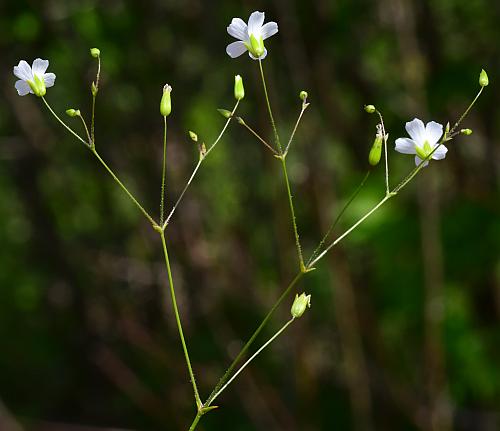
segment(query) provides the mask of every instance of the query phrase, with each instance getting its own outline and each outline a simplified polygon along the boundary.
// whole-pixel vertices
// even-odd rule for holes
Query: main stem
[[[184,335],[176,298],[172,274],[165,237],[165,234],[163,230],[159,229],[159,233],[161,238],[165,260],[172,302],[176,323],[178,328],[179,336],[181,341],[186,363],[193,388],[195,400],[198,410],[203,406],[200,398],[193,371]]]

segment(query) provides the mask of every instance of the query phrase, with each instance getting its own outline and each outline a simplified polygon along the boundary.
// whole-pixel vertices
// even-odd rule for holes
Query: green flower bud
[[[224,117],[228,119],[232,116],[232,112],[225,109],[217,109],[218,112]]]
[[[303,293],[299,296],[297,293],[291,308],[291,314],[294,318],[298,318],[302,316],[308,307],[309,309],[310,307],[310,303],[311,295],[307,295]]]
[[[94,97],[96,96],[98,92],[98,88],[95,83],[96,82],[92,82],[91,87],[91,92]]]
[[[470,136],[473,132],[472,130],[467,128],[468,129],[461,129],[460,132],[461,134],[466,136]]]
[[[369,153],[368,161],[371,166],[376,166],[380,162],[382,151],[383,136],[382,129],[381,125],[377,125],[377,133],[372,146]]]
[[[235,75],[234,94],[235,99],[239,101],[240,100],[242,100],[245,96],[245,91],[244,89],[242,77],[239,75]]]
[[[80,116],[80,110],[76,110],[71,108],[66,110],[66,114],[70,117],[75,117]]]
[[[91,48],[90,51],[91,56],[95,58],[98,58],[100,55],[100,50],[97,48]]]
[[[198,142],[198,138],[197,134],[191,131],[188,132],[190,137],[194,142]]]
[[[304,103],[308,97],[308,93],[306,91],[302,90],[299,94],[299,97]]]
[[[171,111],[171,98],[170,94],[172,90],[171,86],[167,84],[163,87],[163,93],[160,104],[160,112],[162,116],[166,117],[170,115]]]
[[[485,70],[483,69],[482,68],[479,79],[479,84],[481,87],[485,87],[489,85],[489,79],[487,74]]]
[[[371,105],[365,105],[364,108],[365,111],[370,114],[374,113],[376,110],[375,106],[370,104]]]

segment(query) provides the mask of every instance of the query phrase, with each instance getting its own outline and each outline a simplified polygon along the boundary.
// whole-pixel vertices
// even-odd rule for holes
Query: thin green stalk
[[[165,221],[161,226],[162,230],[165,230],[177,208],[186,193],[203,161],[205,160],[208,155],[215,147],[222,137],[235,113],[239,104],[239,99],[235,105],[229,117],[226,121],[222,130],[212,145],[209,147],[204,155],[200,155],[200,157],[191,175],[177,200],[173,206],[170,212]]]
[[[388,194],[390,190],[389,181],[388,155],[387,144],[388,136],[386,133],[385,127],[382,115],[377,109],[376,112],[379,117],[382,130],[384,145],[385,168],[385,176],[386,190],[386,194]]]
[[[85,120],[81,114],[77,116],[81,117],[80,118],[84,127],[87,137],[89,141],[90,146],[92,147],[93,143],[93,142],[89,133],[89,131],[86,123]]]
[[[462,115],[449,132],[449,135],[453,134],[453,133],[456,129],[458,127],[468,114],[482,93],[485,87],[481,86],[481,87],[478,93],[471,103]]]
[[[46,100],[45,97],[41,97],[44,103],[50,112],[65,129],[66,129],[87,147],[90,147],[90,143],[87,142],[82,138],[61,119],[53,110],[49,104]]]
[[[276,143],[277,145],[279,154],[282,155],[283,153],[278,132],[276,126],[271,106],[267,88],[264,72],[261,59],[259,57],[259,65],[262,82],[268,111],[272,126]]]
[[[189,431],[194,431],[203,414],[199,411],[198,411],[195,418],[192,423],[189,429]]]
[[[195,379],[183,331],[179,312],[177,304],[173,280],[172,273],[167,248],[164,231],[160,229],[159,232],[161,238],[167,271],[170,290],[171,297],[176,323],[178,328],[179,336],[181,341],[186,363],[193,388],[195,400],[198,410],[201,409],[202,405]]]
[[[283,174],[286,186],[288,198],[290,210],[296,246],[299,262],[300,271],[305,272],[305,267],[304,262],[300,240],[297,226],[295,212],[291,190],[288,176],[286,162],[284,155],[278,158],[281,160]]]
[[[301,120],[303,115],[305,111],[309,105],[309,103],[303,103],[302,106],[300,113],[294,127],[286,147],[283,155],[285,158],[288,153],[289,149],[294,137]]]
[[[336,226],[345,212],[357,196],[362,189],[366,182],[372,170],[368,170],[361,182],[356,189],[352,194],[337,216],[320,242],[312,254],[307,263],[305,267],[309,267],[311,262],[316,256],[321,249],[333,230]]]
[[[265,343],[236,371],[233,375],[225,384],[212,398],[211,403],[225,390],[244,369],[269,345],[279,336],[280,336],[295,319],[293,316],[283,327],[279,330]]]
[[[226,382],[236,366],[248,350],[276,310],[288,295],[293,288],[305,273],[303,272],[299,272],[290,283],[278,299],[273,305],[260,324],[246,343],[220,379],[204,405],[209,406],[213,400],[214,395],[219,391]]]
[[[158,226],[155,221],[137,200],[133,195],[127,188],[119,179],[100,156],[94,148],[90,150],[105,168],[115,181],[122,189],[143,214],[149,221],[153,226],[153,227]]]
[[[266,147],[276,156],[278,156],[279,155],[277,151],[266,141],[252,128],[240,117],[236,117],[239,124],[243,126],[249,131]]]
[[[97,58],[98,62],[98,66],[97,70],[96,79],[95,85],[96,91],[92,91],[92,104],[91,125],[91,145],[95,147],[95,109],[97,93],[99,85],[100,73],[101,65],[100,54]]]
[[[162,175],[161,192],[160,207],[160,225],[164,224],[163,223],[164,217],[164,207],[165,189],[166,167],[166,156],[167,134],[167,118],[168,117],[164,116],[164,125],[163,148],[163,152]]]

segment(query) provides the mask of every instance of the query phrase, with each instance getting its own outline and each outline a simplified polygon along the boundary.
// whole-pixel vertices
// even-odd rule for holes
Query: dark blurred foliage
[[[84,147],[58,125],[35,96],[17,97],[11,68],[21,59],[48,58],[58,80],[46,95],[58,113],[75,106],[88,116],[96,63],[87,52],[93,45],[102,49],[102,82],[97,104],[97,146],[103,156],[152,212],[158,213],[161,170],[162,121],[157,108],[165,81],[173,85],[173,113],[169,120],[167,202],[171,205],[196,163],[197,151],[186,132],[193,129],[209,144],[224,124],[216,108],[232,108],[233,75],[244,75],[247,94],[240,111],[249,124],[271,137],[257,66],[245,55],[233,61],[224,52],[231,39],[225,30],[232,17],[263,9],[281,31],[268,41],[265,66],[281,134],[287,137],[300,110],[299,90],[308,89],[311,104],[292,147],[289,164],[301,235],[307,255],[364,174],[377,120],[363,111],[363,103],[374,103],[384,113],[392,147],[395,137],[405,136],[404,123],[415,117],[443,122],[456,120],[478,90],[477,79],[482,66],[489,72],[491,84],[465,123],[475,134],[452,141],[446,161],[433,162],[396,198],[357,230],[297,287],[312,294],[312,309],[255,362],[219,400],[221,409],[202,418],[200,430],[500,430],[500,285],[499,130],[500,2],[488,0],[399,0],[147,1],[3,1],[0,5],[1,94],[0,105],[0,424],[2,430],[88,430],[109,427],[139,430],[185,430],[196,413],[170,304],[159,238]],[[204,165],[167,231],[182,316],[200,389],[205,396],[296,271],[296,258],[280,164],[242,128],[234,123]],[[380,165],[341,223],[346,228],[383,195],[383,169]],[[390,151],[391,181],[393,185],[413,167],[413,158]],[[288,318],[290,299],[259,338],[260,344]]]

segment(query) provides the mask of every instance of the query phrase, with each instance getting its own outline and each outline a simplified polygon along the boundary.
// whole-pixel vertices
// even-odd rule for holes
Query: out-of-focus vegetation
[[[0,371],[0,429],[69,430],[69,424],[142,430],[185,430],[194,414],[192,395],[170,306],[159,238],[88,152],[58,125],[34,96],[17,97],[11,68],[21,59],[48,58],[57,80],[46,96],[59,113],[72,106],[88,115],[96,64],[87,51],[94,46],[101,48],[103,67],[97,106],[96,138],[98,149],[151,211],[157,212],[161,173],[162,121],[157,108],[165,81],[172,85],[173,112],[169,120],[167,206],[177,197],[199,155],[186,130],[193,130],[208,143],[214,139],[224,122],[215,108],[231,108],[233,75],[244,76],[247,96],[240,107],[245,120],[272,137],[255,63],[245,55],[233,61],[224,52],[231,39],[224,31],[232,18],[262,9],[281,29],[267,44],[266,70],[281,134],[287,136],[300,109],[299,90],[307,89],[311,103],[292,148],[289,165],[301,236],[307,255],[366,171],[367,155],[375,134],[375,119],[363,112],[363,103],[374,103],[384,114],[392,148],[395,137],[405,136],[404,122],[415,118],[453,123],[476,93],[480,68],[488,70],[491,84],[465,123],[475,134],[455,139],[445,160],[431,163],[411,185],[346,240],[298,288],[312,294],[312,309],[253,364],[219,400],[221,409],[204,417],[200,430],[496,430],[500,428],[500,176],[499,41],[500,3],[492,0],[346,0],[200,1],[4,1],[0,4],[1,99],[0,111]],[[207,394],[246,339],[296,271],[296,257],[280,166],[244,129],[233,123],[218,148],[210,155],[167,231],[175,278],[193,363],[202,393]],[[341,223],[346,228],[384,193],[383,170],[381,165]],[[413,167],[413,158],[390,151],[391,180],[394,184]],[[263,341],[289,317],[289,300],[259,340]]]

